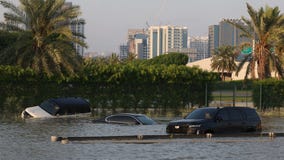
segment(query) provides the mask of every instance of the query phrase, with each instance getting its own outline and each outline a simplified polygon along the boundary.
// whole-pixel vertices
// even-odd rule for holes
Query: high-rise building
[[[187,48],[187,45],[188,31],[187,27],[173,26],[150,26],[148,30],[148,57],[146,58],[151,58],[165,54],[169,53],[169,49],[176,49]]]
[[[140,34],[146,34],[146,31],[143,29],[128,29],[127,43],[129,48],[129,53],[134,53],[135,51],[135,47],[134,43],[135,39],[135,35]]]
[[[149,37],[145,34],[136,34],[134,40],[134,44],[135,48],[134,53],[138,59],[147,59],[147,37]]]
[[[78,35],[84,35],[84,29],[85,23],[86,23],[84,19],[80,18],[81,19],[78,18],[74,19],[69,20],[71,21],[70,28],[72,32],[73,33],[74,33]],[[76,50],[77,54],[82,55],[80,56],[84,56],[84,47],[83,47],[77,43],[74,43],[73,45]],[[63,8],[66,7],[72,7],[72,2],[66,2],[63,7]],[[80,40],[84,42],[84,38],[80,36],[78,36],[76,37],[80,39]]]
[[[128,49],[128,53],[130,53],[135,54],[137,59],[147,59],[147,36],[148,38],[147,32],[143,29],[129,29],[128,32],[128,43],[127,41]]]
[[[248,41],[248,39],[244,37],[241,37],[242,31],[235,26],[227,22],[225,21],[227,20],[221,20],[223,21],[219,22],[219,46],[227,45],[234,46],[238,46],[242,43]],[[230,19],[232,22],[237,24],[241,26],[244,26],[244,24],[241,20],[237,19]]]
[[[190,40],[190,48],[196,49],[196,58],[194,59],[195,61],[198,60],[204,59],[210,57],[210,55],[208,53],[208,37],[191,37]]]
[[[219,22],[219,25],[215,25],[209,26],[209,46],[208,51],[209,49],[209,54],[212,55],[213,51],[219,47],[222,46],[226,45],[233,46],[238,46],[242,44],[242,43],[249,42],[249,39],[241,36],[243,32],[235,26],[229,23],[224,19],[223,20]],[[231,21],[245,27],[245,25],[241,20],[237,19],[230,19],[230,21]]]
[[[120,50],[119,59],[122,59],[120,60],[125,59],[128,57],[128,49],[129,51],[128,45],[122,44],[124,45],[120,45]]]
[[[70,28],[71,26],[71,31],[76,34],[84,35],[84,30],[85,20],[83,19],[74,19],[76,20],[72,20],[71,24]],[[80,45],[76,43],[73,44],[73,45],[76,50],[76,51],[79,55],[84,56],[84,47],[83,47]],[[84,42],[84,38],[82,37],[78,37],[80,40]]]
[[[208,40],[208,52],[209,56],[211,56],[214,50],[219,47],[219,25],[211,25],[210,27],[209,25]]]

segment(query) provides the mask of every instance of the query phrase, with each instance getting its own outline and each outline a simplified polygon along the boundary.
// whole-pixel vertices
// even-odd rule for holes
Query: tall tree
[[[275,44],[276,40],[279,35],[283,34],[284,30],[284,15],[280,13],[279,7],[274,7],[274,8],[267,6],[265,8],[261,7],[257,12],[252,6],[247,3],[247,10],[250,17],[249,19],[242,17],[242,21],[247,25],[245,27],[228,20],[228,22],[234,25],[239,28],[244,32],[244,36],[251,38],[252,41],[251,46],[253,46],[253,53],[243,60],[249,60],[249,64],[247,70],[247,74],[251,73],[253,78],[255,77],[254,72],[256,66],[259,79],[263,79],[271,77],[271,72],[274,68],[275,70],[282,79],[284,77],[283,70],[281,62],[281,55],[274,51],[278,44]]]
[[[222,46],[218,48],[213,52],[212,60],[211,58],[212,63],[211,64],[211,68],[214,70],[218,70],[216,71],[221,72],[221,76],[222,80],[225,80],[225,72],[230,73],[230,74],[234,71],[236,70],[237,66],[235,62],[235,58],[236,56],[234,52],[234,47],[230,46]]]
[[[79,37],[83,37],[85,36],[71,32],[70,25],[74,19],[80,15],[79,6],[67,6],[64,0],[20,0],[20,8],[10,2],[5,0],[0,0],[0,4],[11,12],[4,13],[5,22],[0,23],[0,28],[13,32],[20,32],[16,42],[10,46],[7,47],[6,50],[0,53],[1,58],[0,63],[15,65],[19,65],[25,68],[33,68],[36,72],[45,74],[49,76],[56,75],[63,76],[64,74],[73,75],[81,68],[82,63],[82,59],[76,54],[76,50],[74,49],[73,44],[76,43],[84,47],[87,47],[85,43],[81,41]]]

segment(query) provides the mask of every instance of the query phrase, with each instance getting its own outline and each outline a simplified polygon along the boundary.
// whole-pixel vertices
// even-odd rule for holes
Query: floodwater
[[[51,142],[50,137],[55,136],[67,137],[72,136],[106,136],[129,135],[156,135],[165,134],[166,122],[157,125],[147,126],[133,126],[121,125],[99,124],[93,124],[90,118],[56,118],[52,119],[36,119],[0,122],[0,160],[17,160],[21,159],[32,160],[123,160],[175,160],[206,159],[215,160],[242,160],[246,159],[258,160],[263,159],[276,160],[280,160],[284,159],[284,137],[277,137],[273,139],[266,137],[244,138],[233,138],[229,137],[223,138],[214,138],[209,139],[203,138],[184,140],[162,141],[158,143],[141,144],[129,143],[116,143],[103,141],[101,142],[71,142],[67,144],[62,144],[59,142]],[[267,132],[284,132],[284,117],[272,117],[268,118],[262,118],[264,131]]]

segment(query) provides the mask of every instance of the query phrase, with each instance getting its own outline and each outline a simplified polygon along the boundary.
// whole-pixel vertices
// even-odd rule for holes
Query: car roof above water
[[[234,109],[247,110],[245,109],[250,110],[256,110],[253,108],[248,107],[234,106],[236,107],[232,106],[225,106],[223,107],[207,107],[197,108],[200,109],[211,109],[215,110],[224,109]]]
[[[143,114],[129,113],[118,113],[120,114],[108,115],[111,116],[135,116],[133,117],[140,116],[146,116]],[[107,117],[108,117],[108,116],[107,115]]]
[[[39,106],[46,111],[52,115],[56,115],[57,114],[61,115],[65,114],[84,113],[90,112],[90,105],[88,101],[82,98],[78,97],[67,97],[65,98],[52,98],[45,101],[41,104]]]
[[[230,106],[227,106],[223,107],[206,107],[196,109],[198,110],[202,110],[207,111],[205,110],[210,110],[216,113],[220,110],[236,110],[236,109],[241,111],[242,115],[246,117],[243,117],[248,120],[260,120],[260,118],[255,109],[254,108],[246,107],[242,107],[238,106],[234,107]]]

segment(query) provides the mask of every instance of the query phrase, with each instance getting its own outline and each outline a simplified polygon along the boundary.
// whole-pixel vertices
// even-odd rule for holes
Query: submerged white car
[[[55,98],[49,99],[43,102],[38,106],[29,107],[24,110],[21,114],[22,119],[23,118],[50,118],[59,116],[64,115],[73,115],[85,113],[89,113],[91,112],[90,105],[88,101],[82,98],[73,97],[69,97],[67,98]]]

